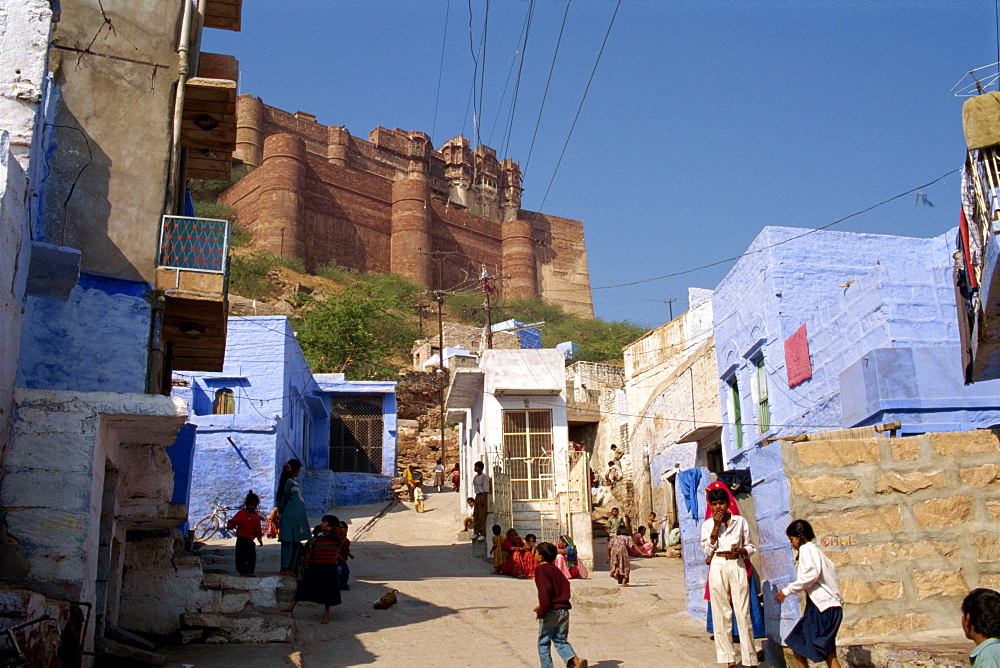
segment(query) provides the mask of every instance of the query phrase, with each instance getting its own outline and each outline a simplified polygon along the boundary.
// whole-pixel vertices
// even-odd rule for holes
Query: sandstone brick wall
[[[473,352],[479,352],[484,328],[452,322],[444,321],[442,326],[444,345],[447,349],[462,346]],[[413,360],[413,370],[422,372],[424,363],[435,354],[439,343],[439,338],[436,333],[437,329],[436,317],[434,313],[430,313],[426,322],[424,331],[433,334],[427,338],[415,341],[411,349],[411,353]],[[493,332],[493,349],[520,349],[520,339],[515,332]]]
[[[261,201],[268,199],[267,185],[283,178],[266,162],[222,195],[221,199],[237,210],[237,223],[253,232],[257,239],[280,239],[266,250],[292,256],[291,237],[308,239],[301,258],[309,268],[333,263],[361,272],[389,273],[393,183],[407,177],[409,133],[399,129],[374,128],[367,141],[352,136],[342,127],[320,125],[312,114],[285,112],[245,95],[240,97],[238,122],[244,134],[255,136],[262,147],[264,139],[275,134],[289,134],[304,140],[306,171],[304,182],[295,187],[304,200],[296,230],[271,229],[286,224],[261,218]],[[449,288],[479,276],[483,265],[503,283],[511,268],[503,266],[501,218],[508,214],[532,222],[538,278],[537,293],[546,300],[563,305],[568,312],[589,317],[593,315],[582,221],[519,210],[520,186],[513,187],[517,195],[504,212],[498,203],[497,183],[481,183],[479,189],[468,189],[468,200],[461,204],[450,195],[452,185],[446,177],[445,145],[430,154],[427,170],[427,194],[433,250],[449,252],[432,273],[436,288]],[[493,150],[482,146],[474,153],[466,147],[462,153],[490,174],[497,175],[499,167]],[[240,147],[237,157],[248,158]],[[289,243],[281,244],[282,235]],[[259,105],[259,112],[249,113]]]
[[[817,543],[836,565],[845,602],[842,637],[868,637],[935,629],[955,629],[959,623],[959,608],[963,595],[977,586],[1000,587],[1000,535],[996,524],[1000,517],[1000,437],[990,429],[962,432],[934,433],[910,437],[808,442],[783,445],[793,517],[809,519],[817,535]]]

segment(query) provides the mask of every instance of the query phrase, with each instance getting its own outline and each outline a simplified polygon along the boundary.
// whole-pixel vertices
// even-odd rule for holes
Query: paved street
[[[321,606],[301,603],[294,612],[298,635],[294,644],[250,645],[193,645],[169,651],[167,666],[238,666],[243,667],[294,665],[310,668],[319,666],[439,664],[445,666],[539,665],[535,645],[537,628],[531,608],[536,604],[534,582],[491,575],[488,564],[471,556],[469,544],[456,542],[455,494],[430,494],[425,514],[419,515],[405,505],[396,505],[353,544],[352,590],[344,593],[344,604],[334,609],[331,624],[320,626]],[[685,614],[681,561],[659,557],[633,561],[632,588],[617,588],[602,566],[587,580],[572,582],[573,608],[570,639],[578,653],[594,666],[714,666],[714,651],[703,626]],[[340,510],[350,519],[352,538],[382,507],[368,506]],[[258,573],[277,570],[277,544],[260,549]],[[372,609],[372,603],[390,589],[399,590],[399,604],[386,611]]]

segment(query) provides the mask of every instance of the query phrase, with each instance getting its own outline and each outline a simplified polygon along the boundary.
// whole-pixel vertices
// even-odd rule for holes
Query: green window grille
[[[767,381],[767,376],[764,357],[761,355],[753,360],[754,368],[754,377],[756,398],[758,410],[758,421],[760,434],[763,434],[769,430],[771,425],[771,417],[769,403]]]
[[[743,432],[743,427],[741,411],[739,386],[735,376],[728,381],[730,392],[730,410],[735,436],[736,449],[742,448],[744,443]]]

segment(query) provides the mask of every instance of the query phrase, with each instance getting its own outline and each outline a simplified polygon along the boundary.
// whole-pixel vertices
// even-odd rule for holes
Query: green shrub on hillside
[[[516,319],[527,324],[538,322],[546,323],[540,329],[543,347],[549,348],[566,341],[573,341],[581,347],[572,361],[614,362],[622,360],[622,349],[645,333],[647,328],[625,321],[605,321],[597,318],[591,319],[565,313],[561,306],[537,298],[529,300],[500,301],[492,314],[493,323]],[[481,294],[469,293],[447,297],[447,303],[452,317],[468,324],[481,325],[485,323]]]
[[[275,296],[278,292],[278,286],[273,279],[270,274],[276,264],[275,257],[267,252],[254,255],[230,255],[229,288],[230,292],[247,298],[261,300]]]
[[[408,300],[404,296],[409,292],[402,280],[373,281],[350,285],[321,301],[307,297],[308,304],[301,314],[301,320],[296,329],[298,338],[311,369],[315,372],[342,372],[350,380],[367,380],[390,379],[397,377],[399,367],[392,361],[408,357],[410,347],[417,336]]]
[[[252,170],[249,167],[243,166],[233,168],[229,179],[225,180],[209,180],[191,179],[189,189],[195,202],[215,202],[219,195],[243,178]]]

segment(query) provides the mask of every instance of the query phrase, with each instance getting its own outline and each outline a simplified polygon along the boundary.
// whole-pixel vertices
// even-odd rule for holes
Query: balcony
[[[207,0],[205,8],[204,27],[237,31],[241,31],[241,20],[242,0]]]
[[[968,98],[963,107],[963,124],[968,150],[962,178],[962,204],[957,244],[955,278],[964,376],[967,383],[1000,378],[1000,272],[998,266],[1000,247],[997,236],[1000,232],[1000,104],[1000,93],[994,92]]]
[[[186,80],[181,130],[181,145],[187,150],[186,177],[200,179],[227,180],[231,175],[232,157],[236,141],[236,102],[238,63],[234,58],[215,54],[204,54],[198,76]],[[211,74],[218,78],[209,78],[201,74]]]
[[[600,399],[601,391],[587,388],[574,388],[572,383],[567,383],[567,421],[571,424],[588,424],[600,422],[601,418]]]
[[[226,345],[229,224],[227,220],[169,216],[164,216],[161,223],[159,256],[156,277],[156,288],[163,293],[165,301],[162,330],[164,348],[170,368],[189,371],[222,371]]]

